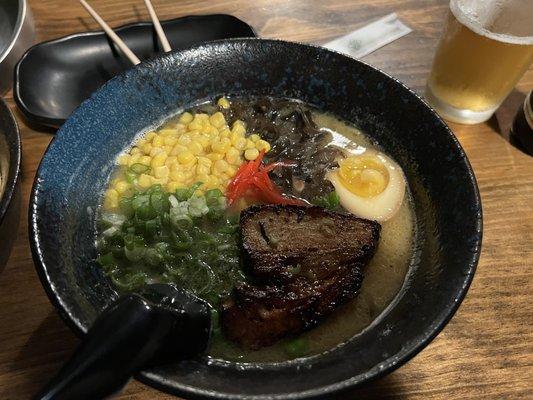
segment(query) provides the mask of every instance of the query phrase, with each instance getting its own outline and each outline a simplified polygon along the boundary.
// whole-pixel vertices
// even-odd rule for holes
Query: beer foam
[[[530,19],[533,14],[533,1],[529,0],[488,0],[482,1],[460,0],[450,0],[450,10],[458,21],[479,35],[501,42],[522,45],[533,45],[533,28]]]

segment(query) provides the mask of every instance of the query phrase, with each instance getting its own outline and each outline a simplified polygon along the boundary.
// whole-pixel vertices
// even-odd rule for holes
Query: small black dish
[[[16,237],[19,223],[20,207],[20,186],[19,181],[21,158],[21,144],[19,131],[15,120],[7,104],[0,97],[0,273],[5,265],[9,256],[12,245]]]
[[[74,110],[97,89],[114,76],[131,67],[129,61],[119,53],[102,31],[75,34],[35,45],[26,52],[20,60],[15,69],[14,96],[16,103],[29,122],[41,127],[59,128]],[[189,16],[161,22],[173,50],[178,50],[216,39],[255,37],[255,33],[252,27],[234,16],[222,14]],[[162,52],[151,22],[140,22],[119,27],[114,30],[141,60],[149,58]]]

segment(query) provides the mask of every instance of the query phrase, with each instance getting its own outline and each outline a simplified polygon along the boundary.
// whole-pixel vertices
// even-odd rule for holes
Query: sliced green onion
[[[177,207],[179,203],[179,202],[175,196],[174,195],[170,195],[168,199],[171,207]]]
[[[284,349],[287,355],[293,358],[301,357],[305,355],[308,351],[309,346],[308,339],[300,337],[290,341],[285,344]]]
[[[164,211],[166,203],[165,195],[163,193],[159,192],[155,192],[150,195],[150,203],[155,212],[158,213]]]
[[[131,201],[131,205],[133,209],[135,211],[141,207],[149,204],[149,199],[150,199],[148,195],[137,195],[133,197]]]
[[[218,200],[222,197],[223,197],[223,193],[218,189],[211,189],[207,191],[206,190],[205,195],[206,203],[211,206],[219,204]]]
[[[146,247],[142,246],[135,246],[131,248],[125,247],[124,252],[125,255],[127,259],[133,262],[137,262],[141,260],[144,256],[146,249]]]
[[[328,196],[328,200],[330,207],[330,209],[334,209],[338,207],[340,202],[340,198],[336,191],[331,191]]]
[[[112,253],[111,252],[102,255],[98,257],[97,262],[101,265],[105,267],[107,267],[115,264],[116,262]]]
[[[132,198],[123,197],[119,202],[119,206],[120,210],[124,213],[125,216],[130,217],[134,214],[134,210],[132,206]]]
[[[156,218],[155,218],[145,222],[145,231],[148,236],[153,237],[158,233],[160,226],[160,221]]]
[[[194,217],[200,217],[207,214],[209,210],[208,206],[207,206],[205,197],[201,196],[193,196],[189,201],[189,206],[188,210],[190,215]]]
[[[137,174],[134,173],[128,170],[124,173],[126,181],[131,184],[135,182],[137,178]]]
[[[135,163],[129,167],[129,171],[139,175],[148,172],[150,169],[150,167],[146,165],[139,163]]]
[[[178,188],[175,193],[175,196],[178,201],[182,202],[188,200],[190,196],[189,195],[189,189],[182,188]]]

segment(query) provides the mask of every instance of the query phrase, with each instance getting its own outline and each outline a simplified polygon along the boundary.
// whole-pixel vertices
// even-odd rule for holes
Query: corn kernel
[[[259,140],[255,142],[255,144],[256,148],[260,151],[263,150],[266,152],[270,151],[271,147],[271,146],[267,141],[263,140]]]
[[[201,130],[199,131],[204,134],[206,134],[210,135],[208,134],[212,131],[213,127],[215,129],[212,125],[208,124],[204,124],[206,125],[203,125]]]
[[[165,146],[169,145],[172,146],[176,144],[177,142],[177,138],[175,137],[170,136],[166,136],[165,138],[164,136],[164,142]]]
[[[250,161],[255,160],[259,155],[259,150],[258,150],[255,148],[250,148],[246,150],[245,149],[244,156],[245,158]]]
[[[192,141],[189,146],[189,150],[192,154],[196,155],[200,154],[203,150],[203,146],[197,141]]]
[[[177,123],[175,127],[178,133],[182,133],[183,132],[186,130],[186,125],[183,123]]]
[[[214,175],[210,175],[209,178],[209,182],[208,180],[209,185],[213,187],[213,188],[219,185],[220,183],[220,181],[218,177]]]
[[[129,154],[122,154],[118,157],[117,161],[119,165],[123,166],[127,166],[129,162],[130,156]]]
[[[164,137],[164,139],[168,137],[171,137],[176,135],[176,130],[174,129],[161,129],[160,131],[159,129],[159,134]]]
[[[167,156],[167,154],[163,152],[153,156],[151,164],[152,168],[157,168],[155,167],[163,166],[166,160]]]
[[[106,197],[104,201],[104,208],[109,210],[112,209],[118,208],[119,203],[118,200],[119,199],[114,199],[108,198]]]
[[[178,139],[177,141],[179,145],[180,144],[185,146],[191,143],[191,138],[189,134],[182,134]]]
[[[135,154],[130,156],[128,165],[131,166],[136,163],[138,163],[141,156],[139,155],[141,154]]]
[[[224,128],[219,131],[219,136],[222,138],[230,138],[231,134],[231,131],[229,130],[230,129]]]
[[[165,161],[165,165],[169,167],[170,167],[175,164],[178,163],[177,158],[176,156],[169,156]]]
[[[152,148],[149,155],[151,156],[149,157],[155,157],[156,155],[161,153],[164,152],[163,148],[159,147],[152,147]]]
[[[236,125],[240,125],[245,128],[246,126],[244,122],[245,121],[240,120],[236,120],[236,122],[235,120],[232,127],[235,127]]]
[[[239,161],[240,153],[235,147],[230,147],[226,153],[225,157],[227,162],[230,164],[235,164]]]
[[[232,178],[236,173],[237,169],[235,166],[229,165],[226,171],[227,175]]]
[[[144,189],[145,189],[151,186],[152,184],[152,179],[149,175],[145,174],[141,174],[139,177],[137,182],[138,186]]]
[[[203,149],[206,149],[209,145],[210,141],[208,137],[204,135],[199,135],[196,139],[197,142],[201,145]]]
[[[233,125],[231,132],[242,137],[244,137],[246,130],[243,124],[236,123],[240,120],[237,120]]]
[[[139,154],[141,153],[141,150],[137,147],[133,147],[130,151],[131,156],[132,155]]]
[[[118,199],[119,195],[119,192],[117,190],[113,189],[108,189],[106,192],[106,198],[113,199]]]
[[[217,173],[222,173],[226,171],[228,167],[228,163],[224,160],[217,160],[213,165],[213,171]]]
[[[205,133],[211,138],[215,138],[219,136],[219,130],[215,127],[211,126],[211,127],[206,128],[204,132]]]
[[[194,130],[187,132],[187,133],[191,139],[191,141],[193,141],[197,139],[202,133],[200,130]]]
[[[228,109],[230,107],[230,103],[228,99],[224,97],[222,97],[217,101],[217,105],[222,108],[224,109]]]
[[[231,141],[227,138],[223,138],[219,140],[213,140],[211,144],[213,151],[219,153],[224,154],[229,149],[231,145]]]
[[[195,115],[195,119],[199,121],[203,124],[209,122],[209,115],[205,113],[200,113]]]
[[[171,181],[167,183],[166,188],[168,192],[175,192],[177,189],[185,187],[185,186],[183,183],[175,181]]]
[[[122,194],[125,192],[130,188],[130,184],[128,182],[124,181],[118,181],[114,186],[115,189],[118,194]]]
[[[253,142],[255,143],[256,142],[259,140],[260,140],[260,136],[257,134],[253,134],[249,136],[249,139]]]
[[[200,121],[196,120],[194,120],[188,125],[188,129],[191,130],[202,130],[204,126],[203,125]]]
[[[210,167],[205,165],[199,164],[196,167],[196,174],[199,175],[208,175],[210,172]],[[204,181],[205,183],[205,180]]]
[[[139,163],[144,165],[149,166],[151,165],[152,158],[149,156],[146,155],[141,157],[140,156]]]
[[[197,160],[198,165],[203,165],[209,167],[211,167],[212,163],[212,160],[206,157],[202,156],[199,156]]]
[[[234,144],[239,140],[244,137],[241,133],[232,131],[230,135],[230,139],[232,143],[233,144]]]
[[[187,150],[182,152],[177,155],[177,160],[178,158],[179,163],[184,164],[189,164],[191,163],[195,160],[195,156],[189,151]]]
[[[195,169],[193,168],[188,168],[182,171],[186,179],[193,178],[195,175]]]
[[[233,145],[237,150],[242,151],[246,149],[246,145],[247,141],[248,140],[243,137],[240,138],[234,142],[233,141]]]
[[[153,138],[155,138],[157,135],[157,133],[156,133],[152,131],[153,132],[149,132],[145,135],[144,136],[144,140],[145,138],[146,142],[151,142]]]
[[[209,175],[207,174],[198,174],[197,176],[196,174],[195,181],[198,182],[202,182],[202,184],[209,181]]]
[[[252,140],[248,139],[246,139],[246,144],[245,149],[250,149],[255,148],[255,144]]]
[[[164,165],[162,166],[161,166],[154,168],[154,175],[156,178],[160,178],[167,177],[169,174],[169,170],[168,166]]]
[[[170,171],[170,177],[172,180],[173,181],[183,183],[183,182],[185,179],[186,178],[184,173],[181,171],[173,169],[173,170]]]
[[[152,146],[157,147],[162,147],[164,144],[164,138],[161,136],[158,135],[154,137],[152,141]]]
[[[186,112],[182,114],[179,119],[179,122],[183,124],[189,124],[193,119],[192,113]]]
[[[187,147],[183,145],[178,144],[177,143],[169,153],[170,156],[176,156],[181,153],[185,151],[187,151]]]
[[[218,128],[221,128],[226,125],[226,121],[224,116],[221,112],[217,112],[215,113],[209,117],[209,122],[214,126]]]
[[[142,138],[138,140],[136,144],[136,146],[140,148],[145,144],[146,144],[146,139]]]
[[[152,149],[153,148],[151,143],[146,143],[141,146],[140,147],[143,153],[148,155],[149,154],[151,153]]]
[[[163,148],[164,152],[168,155],[173,149],[173,146],[171,145],[165,145]]]

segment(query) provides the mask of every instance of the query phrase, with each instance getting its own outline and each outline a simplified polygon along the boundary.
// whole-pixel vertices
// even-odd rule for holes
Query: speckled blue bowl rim
[[[473,279],[481,251],[483,221],[481,200],[474,172],[468,159],[460,143],[447,125],[426,101],[396,78],[365,62],[331,50],[326,50],[352,61],[360,63],[380,73],[394,82],[424,105],[444,129],[455,146],[457,152],[464,164],[470,184],[473,189],[473,206],[477,210],[474,243],[470,259],[465,259],[466,271],[462,285],[456,290],[456,295],[448,305],[438,316],[430,328],[425,330],[423,339],[388,358],[378,366],[373,367],[365,373],[343,381],[313,389],[286,394],[266,395],[244,395],[224,394],[214,391],[200,389],[168,380],[147,372],[141,372],[135,377],[139,381],[168,393],[195,399],[252,399],[256,400],[291,399],[319,399],[353,389],[390,373],[409,361],[433,340],[453,317],[466,295]],[[56,297],[53,283],[48,275],[37,238],[33,217],[38,204],[36,188],[43,162],[42,160],[36,175],[31,194],[29,213],[29,224],[30,246],[38,274],[49,298],[67,324],[79,337],[85,333],[79,321]],[[213,44],[227,42],[254,42],[258,41],[306,46],[324,49],[319,46],[273,39],[251,38],[218,40],[181,50],[178,53],[184,53],[206,47]],[[77,114],[83,110],[96,94],[114,80],[123,79],[136,67],[114,77],[81,104],[71,115]],[[61,128],[48,147],[53,146],[55,141],[61,138]],[[171,56],[167,54],[150,59],[164,59]],[[151,60],[145,60],[138,65],[142,66]]]

